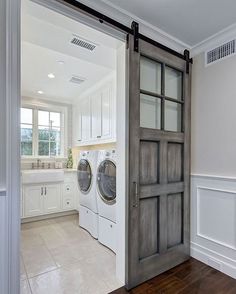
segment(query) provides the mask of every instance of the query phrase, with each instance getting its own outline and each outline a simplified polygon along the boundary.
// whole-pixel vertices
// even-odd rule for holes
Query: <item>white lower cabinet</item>
[[[31,217],[72,210],[78,209],[78,190],[76,184],[76,173],[68,173],[65,177],[64,182],[60,183],[55,183],[36,185],[22,185],[22,206],[23,210],[22,215],[23,218]]]
[[[63,186],[63,190],[62,205],[62,209],[65,210],[70,210],[75,208],[75,188],[74,183],[65,183]]]
[[[41,186],[25,186],[23,190],[23,195],[24,211],[24,215],[27,217],[40,215],[44,213],[44,202],[43,187]]]
[[[54,185],[48,185],[44,187],[45,192],[44,195],[44,213],[48,214],[49,213],[55,213],[60,211],[61,209],[61,185],[56,184]]]

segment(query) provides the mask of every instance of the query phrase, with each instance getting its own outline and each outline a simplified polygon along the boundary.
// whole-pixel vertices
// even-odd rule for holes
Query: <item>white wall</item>
[[[6,191],[0,193],[0,293],[9,294],[13,293],[18,294],[20,288],[19,271],[20,273],[19,254],[19,239],[20,217],[20,177],[19,168],[20,164],[19,131],[19,127],[20,89],[20,1],[12,0],[1,0],[0,3],[0,116],[2,120],[0,127],[0,145],[1,161],[0,170],[1,184]]]
[[[0,134],[0,189],[4,187],[5,187],[6,183],[6,158],[5,154],[6,150],[6,144],[4,143],[6,140],[6,132],[5,128],[6,124],[6,115],[4,110],[6,109],[6,94],[5,79],[1,77],[0,82],[0,112],[1,110],[0,117],[0,127],[1,125]],[[4,23],[5,19],[1,14],[0,21],[0,76],[3,77],[5,76],[6,59],[5,58],[6,51],[4,39],[5,39]],[[5,9],[4,5],[4,1],[0,1],[0,11],[4,11]]]
[[[7,224],[7,208],[6,185],[6,69],[6,52],[5,39],[6,41],[5,23],[6,19],[5,14],[6,8],[5,1],[0,1],[0,78],[0,141],[0,245],[0,293],[7,293],[8,289],[8,274],[7,276],[8,267],[7,263],[8,263],[7,257],[8,251]]]
[[[192,173],[204,173],[214,175],[229,176],[236,176],[236,154],[235,150],[236,142],[235,128],[236,124],[236,56],[229,58],[207,67],[204,67],[204,53],[194,58],[192,84]]]
[[[191,236],[192,256],[193,256],[235,278],[236,278],[236,56],[231,57],[207,67],[205,67],[203,53],[194,58],[192,84],[192,160],[191,213]]]

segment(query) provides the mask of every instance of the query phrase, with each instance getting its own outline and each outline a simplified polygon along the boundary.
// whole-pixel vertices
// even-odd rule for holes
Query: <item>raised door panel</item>
[[[106,86],[102,91],[102,138],[111,138],[112,136],[111,127],[112,123],[111,119],[112,119],[111,115],[112,103],[111,90],[111,86]]]
[[[26,186],[28,187],[24,187],[24,193],[23,197],[24,205],[24,216],[26,217],[35,216],[43,214],[43,203],[44,199],[43,192],[43,187],[39,186]]]
[[[81,119],[81,110],[80,106],[75,106],[73,109],[73,138],[74,144],[75,146],[79,144],[81,142],[82,138],[82,131],[81,126],[82,128]]]
[[[52,213],[57,212],[61,210],[61,187],[58,183],[57,185],[48,185],[44,187],[44,212],[47,213]]]
[[[98,93],[93,95],[91,99],[91,135],[92,139],[97,139],[101,138],[102,126],[102,121],[101,117],[102,113],[101,100],[102,100],[100,91]]]
[[[90,109],[90,99],[88,96],[81,101],[81,138],[82,142],[87,141],[90,139],[91,119],[90,121],[91,116]]]

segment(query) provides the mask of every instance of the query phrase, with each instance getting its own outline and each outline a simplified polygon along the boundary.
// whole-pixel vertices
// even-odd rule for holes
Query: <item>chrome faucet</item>
[[[37,159],[37,169],[39,169],[41,160],[39,159]]]

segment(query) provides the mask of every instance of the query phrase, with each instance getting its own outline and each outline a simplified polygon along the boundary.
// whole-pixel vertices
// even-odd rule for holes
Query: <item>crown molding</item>
[[[129,12],[106,0],[82,0],[80,2],[120,22],[125,25],[130,27],[132,21],[137,21],[140,26],[140,32],[145,35],[154,40],[178,52],[182,53],[186,49],[190,49],[191,46],[170,35],[158,28]]]
[[[204,52],[212,49],[216,47],[221,45],[223,43],[231,40],[236,38],[236,23],[232,25],[231,25],[208,38],[199,43],[192,47],[190,49],[191,56],[193,57]]]

